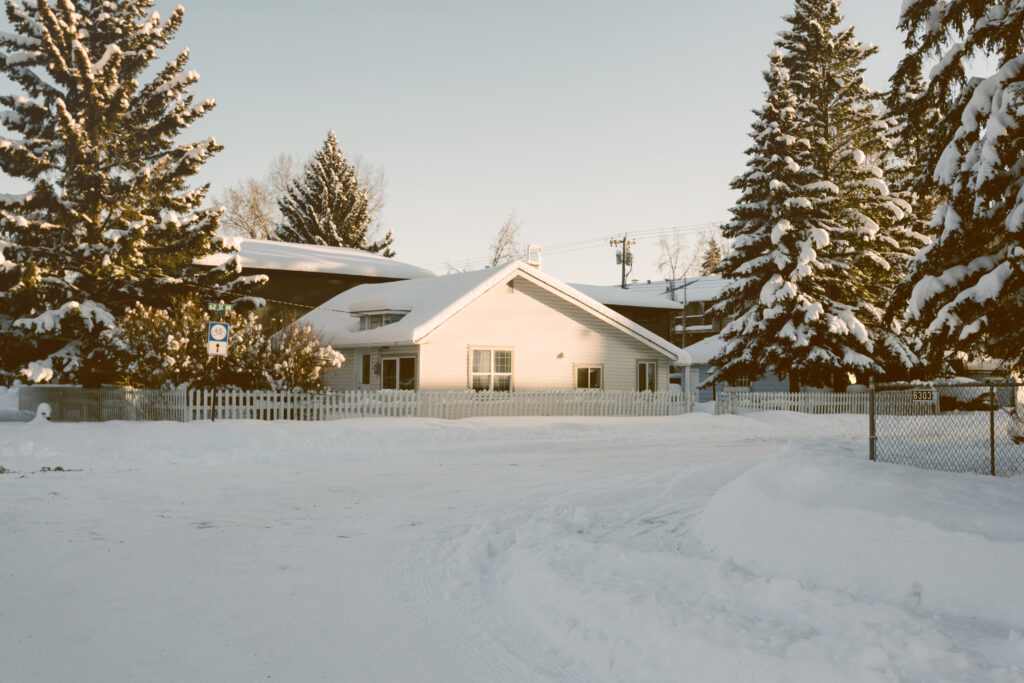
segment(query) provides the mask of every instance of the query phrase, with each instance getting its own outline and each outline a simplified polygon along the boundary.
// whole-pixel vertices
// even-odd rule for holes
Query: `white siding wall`
[[[575,364],[603,365],[604,389],[635,391],[637,386],[637,360],[658,360],[657,390],[667,390],[669,360],[658,352],[536,285],[517,277],[514,289],[503,285],[492,290],[468,306],[426,337],[420,347],[419,388],[423,390],[466,390],[469,386],[469,352],[471,348],[513,348],[513,387],[524,390],[565,389],[575,388]]]
[[[380,361],[381,357],[419,356],[418,348],[414,345],[383,348],[343,348],[337,349],[346,357],[346,362],[341,368],[325,373],[324,380],[325,388],[336,391],[349,391],[362,389],[377,390],[381,389]],[[363,386],[361,382],[362,364],[362,358],[364,354],[371,354],[371,384]],[[417,357],[417,367],[420,361]]]

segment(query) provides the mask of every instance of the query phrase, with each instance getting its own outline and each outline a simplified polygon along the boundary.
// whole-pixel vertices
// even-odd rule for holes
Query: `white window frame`
[[[500,376],[508,376],[509,380],[508,391],[514,390],[515,361],[514,348],[498,346],[470,346],[468,352],[468,374],[467,385],[470,390],[483,391],[494,391],[494,378]],[[490,352],[489,370],[485,372],[474,372],[474,358],[475,352]],[[510,372],[500,373],[494,371],[495,352],[508,352]],[[475,377],[488,376],[488,389],[476,389],[474,381]]]
[[[369,313],[359,314],[359,330],[363,331],[375,329],[401,320],[407,314],[404,312],[387,311],[385,312]]]
[[[416,390],[418,383],[418,359],[416,355],[404,354],[397,354],[395,355],[381,356],[380,362],[381,364],[380,378],[382,390],[401,390],[400,372],[401,366],[401,360],[410,359],[413,361],[413,386],[407,390]],[[396,386],[390,387],[384,385],[386,373],[384,368],[385,364],[392,361],[395,362],[395,380]]]
[[[659,368],[657,360],[645,359],[641,359],[636,362],[637,391],[649,391],[653,392],[657,391],[658,373]],[[647,367],[653,365],[653,378],[650,372],[646,370]],[[647,386],[641,389],[641,381],[642,377]]]
[[[750,376],[743,376],[727,383],[730,390],[741,391],[750,391],[752,382]]]
[[[604,365],[597,363],[576,363],[573,367],[573,376],[574,388],[587,390],[591,389],[600,390],[604,390]],[[584,369],[589,370],[599,370],[599,379],[598,386],[579,387],[579,371]],[[590,375],[588,372],[588,385],[589,383]]]

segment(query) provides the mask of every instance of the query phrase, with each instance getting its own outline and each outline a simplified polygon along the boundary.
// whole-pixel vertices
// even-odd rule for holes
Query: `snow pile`
[[[562,664],[547,673],[555,681],[567,671],[586,670],[585,681],[848,681],[949,680],[1019,681],[1024,674],[1024,597],[1018,589],[1024,560],[1024,481],[925,472],[866,462],[863,443],[831,438],[789,446],[783,456],[758,464],[746,461],[607,480],[520,501],[518,511],[475,525],[449,542],[440,555],[448,562],[446,600],[478,604],[476,617],[502,638],[522,643],[524,631],[535,635],[529,646]]]
[[[6,387],[0,386],[0,411],[9,410],[18,410],[18,386]]]
[[[1024,480],[950,474],[871,463],[863,460],[821,455],[828,450],[822,445],[809,452],[792,445],[783,456],[758,466],[724,487],[716,494],[694,528],[698,537],[716,553],[762,575],[790,577],[806,584],[891,602],[905,601],[917,608],[958,616],[1020,625],[1024,617],[1024,591],[1017,590],[1024,564]]]

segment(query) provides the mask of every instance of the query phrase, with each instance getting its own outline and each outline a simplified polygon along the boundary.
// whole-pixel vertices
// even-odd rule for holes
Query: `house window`
[[[478,391],[510,391],[512,376],[512,351],[507,349],[471,349],[471,388]]]
[[[639,361],[637,365],[637,391],[656,391],[657,385],[657,361]]]
[[[589,365],[576,365],[576,389],[601,389],[603,386],[602,378],[603,372],[603,367],[598,365],[591,366]]]
[[[370,385],[371,375],[371,353],[364,353],[361,358],[361,384],[366,385]]]
[[[751,380],[749,376],[742,377],[736,378],[727,383],[730,388],[735,388],[750,389],[751,385]]]
[[[374,329],[399,321],[405,316],[405,312],[385,312],[381,313],[365,314],[359,315],[359,330],[362,331]]]
[[[382,389],[403,390],[415,390],[416,361],[415,357],[391,357],[381,359],[382,381]]]

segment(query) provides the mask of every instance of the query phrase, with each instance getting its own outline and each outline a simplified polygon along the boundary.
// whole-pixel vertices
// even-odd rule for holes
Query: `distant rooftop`
[[[389,279],[411,279],[435,276],[433,272],[417,266],[356,249],[315,245],[308,245],[266,240],[239,239],[239,255],[243,269],[273,270],[359,276]],[[231,253],[221,253],[208,256],[198,261],[199,265],[214,266],[221,265],[231,257]]]
[[[601,303],[607,306],[631,306],[647,308],[680,309],[684,308],[683,304],[672,301],[666,294],[659,295],[655,293],[639,290],[635,284],[629,288],[624,289],[617,285],[610,286],[598,285],[570,284],[574,288]]]
[[[606,305],[627,305],[645,307],[680,308],[684,299],[689,302],[715,300],[728,282],[720,276],[714,275],[674,280],[676,304],[672,301],[670,293],[670,281],[666,280],[630,283],[626,290],[617,285],[606,286],[572,284],[573,287]]]

